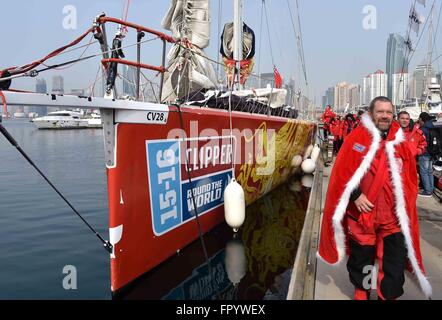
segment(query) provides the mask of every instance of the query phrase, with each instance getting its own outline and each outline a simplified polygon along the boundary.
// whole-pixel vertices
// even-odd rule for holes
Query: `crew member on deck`
[[[328,104],[321,118],[321,119],[324,125],[323,126],[325,135],[323,136],[327,137],[329,132],[329,127],[331,119],[335,117],[336,115],[333,111],[331,106],[329,105]]]
[[[409,113],[406,111],[402,111],[398,113],[398,121],[400,125],[404,132],[407,141],[409,141],[412,148],[413,153],[418,156],[424,153],[427,145],[426,139],[422,131],[417,125],[412,125]]]
[[[430,115],[426,112],[422,112],[419,116],[419,126],[426,138],[427,142],[427,147],[422,154],[418,156],[419,169],[419,173],[422,181],[423,188],[424,188],[423,192],[419,193],[419,196],[426,197],[431,197],[434,189],[433,164],[433,157],[428,151],[428,143],[432,143],[430,137],[430,129],[434,128]]]
[[[329,129],[332,136],[333,134],[334,139],[333,144],[333,149],[335,154],[337,154],[339,150],[339,146],[340,126],[340,121],[337,116],[336,118],[331,118],[329,126]]]

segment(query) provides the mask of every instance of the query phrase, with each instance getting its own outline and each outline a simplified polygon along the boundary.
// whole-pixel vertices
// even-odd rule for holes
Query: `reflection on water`
[[[292,269],[302,229],[309,196],[309,189],[302,186],[299,179],[295,178],[282,185],[265,197],[258,200],[247,208],[245,223],[235,237],[230,228],[224,223],[203,236],[209,255],[209,264],[205,261],[200,240],[196,241],[175,256],[142,277],[131,286],[114,298],[128,299],[169,299],[178,300],[237,299],[241,300],[272,299],[286,299]]]

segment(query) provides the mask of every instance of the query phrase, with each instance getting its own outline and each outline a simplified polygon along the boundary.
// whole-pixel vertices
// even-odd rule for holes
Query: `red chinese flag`
[[[274,67],[274,71],[275,87],[277,88],[281,88],[282,86],[282,78],[275,65]]]

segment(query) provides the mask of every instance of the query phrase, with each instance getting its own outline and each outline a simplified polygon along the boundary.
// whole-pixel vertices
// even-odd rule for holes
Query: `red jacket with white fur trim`
[[[351,212],[356,206],[349,206],[351,193],[358,187],[365,174],[369,169],[376,153],[381,144],[381,135],[368,114],[363,114],[360,125],[347,136],[337,157],[331,173],[323,215],[322,222],[318,256],[327,263],[334,265],[343,261],[348,250],[347,245],[348,236],[346,232],[344,216],[347,213],[357,216],[360,212]],[[395,202],[395,212],[403,233],[408,253],[408,259],[414,273],[417,277],[422,290],[427,297],[431,297],[432,291],[431,285],[425,275],[420,248],[419,228],[416,201],[418,188],[417,181],[416,162],[409,143],[405,139],[404,134],[398,123],[394,121],[389,131],[386,141],[386,147],[390,181],[393,187],[393,195]]]

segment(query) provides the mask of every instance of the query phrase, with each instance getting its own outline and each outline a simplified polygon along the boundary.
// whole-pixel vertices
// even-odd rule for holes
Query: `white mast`
[[[429,37],[428,43],[427,60],[426,67],[424,75],[424,90],[425,100],[427,99],[430,93],[429,90],[429,85],[431,84],[432,68],[432,63],[433,39],[433,19],[435,16],[435,11],[433,6],[432,9],[429,15],[430,17],[430,22],[428,30],[428,39]]]
[[[240,83],[240,63],[243,59],[243,44],[242,46],[243,40],[243,31],[242,8],[242,0],[234,0],[234,16],[233,27],[234,31],[233,36],[233,42],[234,46],[233,51],[233,57],[235,61],[239,61],[235,65],[235,69],[237,70],[235,80],[234,78],[235,88],[237,90],[243,89]]]

